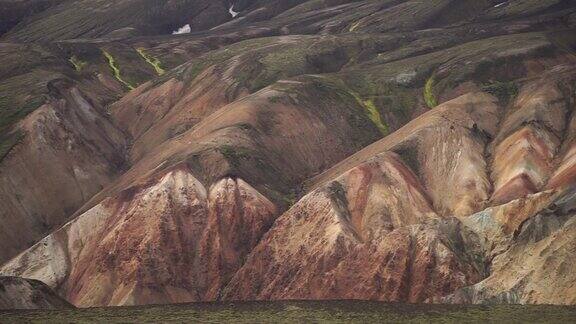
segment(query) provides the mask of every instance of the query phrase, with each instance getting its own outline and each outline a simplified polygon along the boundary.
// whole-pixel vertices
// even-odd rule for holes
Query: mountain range
[[[101,0],[0,0],[0,274],[28,288],[30,280],[40,280],[66,301],[78,307],[137,305],[212,301],[354,299],[417,303],[465,303],[576,304],[576,2],[568,0]]]

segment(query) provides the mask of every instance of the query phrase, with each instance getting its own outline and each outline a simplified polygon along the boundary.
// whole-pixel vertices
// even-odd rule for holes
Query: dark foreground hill
[[[0,310],[27,309],[56,309],[73,308],[73,306],[57,295],[47,286],[41,282],[34,280],[29,280],[13,277],[0,277]],[[4,316],[1,320],[4,321]]]

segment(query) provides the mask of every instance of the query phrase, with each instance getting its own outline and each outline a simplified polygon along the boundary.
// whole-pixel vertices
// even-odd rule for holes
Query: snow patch
[[[191,28],[190,24],[187,24],[181,27],[177,30],[172,32],[173,35],[186,34],[191,32]]]
[[[74,165],[73,167],[73,171],[75,178],[79,179],[88,180],[90,179],[90,175],[81,168],[78,166]]]
[[[229,9],[229,12],[233,19],[234,18],[239,14],[239,12],[235,12],[234,10],[234,6],[233,3]]]

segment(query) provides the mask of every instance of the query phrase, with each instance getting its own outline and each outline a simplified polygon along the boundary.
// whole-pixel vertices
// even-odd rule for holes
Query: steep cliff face
[[[367,299],[404,302],[543,303],[574,304],[572,194],[576,179],[576,58],[576,8],[571,1],[403,1],[185,1],[149,3],[137,0],[92,2],[73,0],[56,4],[19,22],[0,39],[0,265],[1,274],[41,280],[77,307],[253,299]],[[171,35],[172,30],[187,24],[191,33]]]

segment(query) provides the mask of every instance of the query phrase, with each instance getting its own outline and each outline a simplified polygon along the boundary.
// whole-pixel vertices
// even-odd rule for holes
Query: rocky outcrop
[[[467,94],[450,101],[421,116],[391,135],[369,146],[311,181],[311,186],[329,181],[348,169],[353,168],[376,155],[386,151],[394,151],[401,155],[414,170],[422,184],[427,190],[427,194],[435,211],[441,216],[467,216],[476,211],[482,210],[487,202],[491,188],[485,158],[485,149],[491,136],[495,135],[499,108],[497,99],[485,93],[478,92]]]
[[[533,304],[558,304],[573,305],[576,301],[576,288],[574,284],[576,276],[572,270],[575,264],[574,260],[576,231],[575,220],[576,195],[574,189],[562,195],[551,202],[535,215],[522,222],[508,238],[508,248],[495,255],[491,263],[490,276],[476,284],[458,290],[453,294],[438,300],[442,302],[461,303],[510,303]]]
[[[44,309],[60,309],[73,307],[69,303],[57,295],[47,286],[40,281],[25,279],[14,277],[0,277],[0,310]]]
[[[227,288],[225,299],[371,299],[390,301],[420,302],[446,294],[481,279],[485,271],[479,244],[475,236],[463,228],[460,222],[452,216],[443,214],[444,206],[465,206],[479,209],[478,200],[488,199],[486,194],[478,196],[477,192],[486,193],[488,182],[482,152],[486,138],[482,133],[493,133],[497,106],[493,97],[480,93],[466,95],[449,102],[418,118],[390,136],[355,155],[375,154],[363,162],[356,163],[341,175],[326,182],[305,197],[280,218],[258,246]],[[443,194],[436,186],[449,186],[453,188],[448,194]],[[459,198],[452,196],[452,192],[458,193]]]

